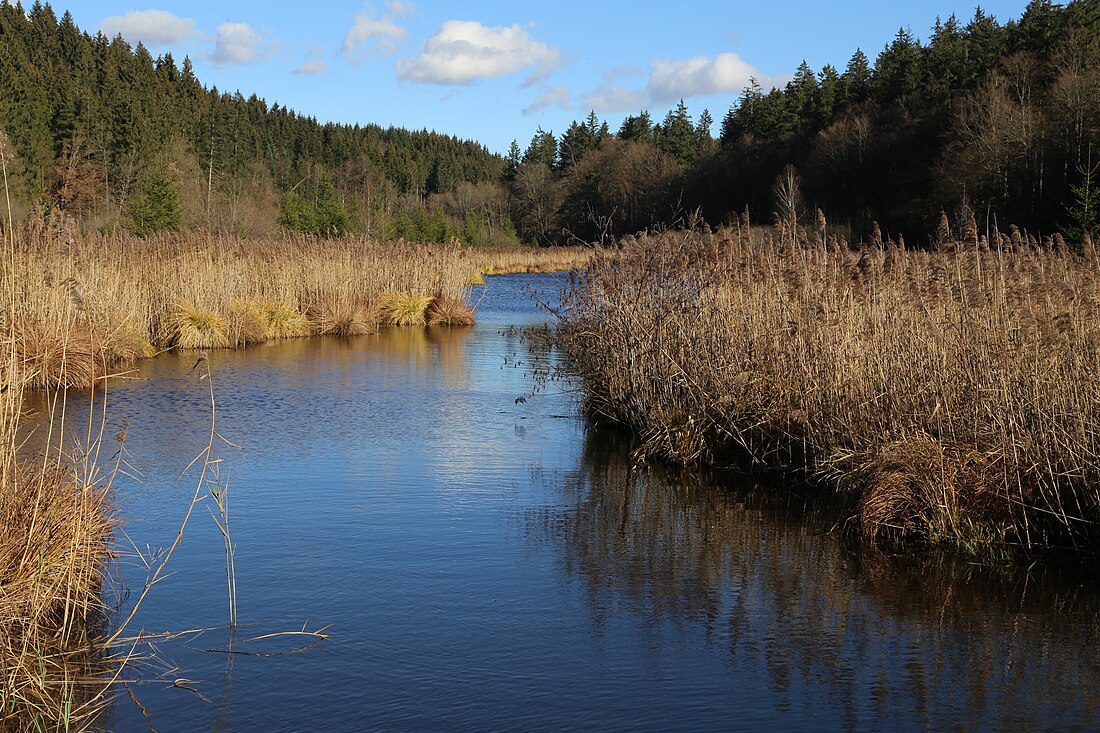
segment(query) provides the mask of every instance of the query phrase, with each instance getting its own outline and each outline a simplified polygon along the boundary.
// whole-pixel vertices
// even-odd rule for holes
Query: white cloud
[[[389,54],[394,52],[407,35],[406,29],[396,24],[393,20],[414,10],[413,4],[394,0],[388,4],[380,17],[376,18],[372,7],[368,3],[366,12],[356,14],[352,26],[346,33],[342,48],[345,57],[349,63],[359,63],[363,57],[373,51]]]
[[[249,64],[269,58],[273,51],[271,45],[266,42],[263,35],[246,23],[224,23],[218,27],[215,48],[210,58],[213,63],[220,66]]]
[[[524,84],[528,86],[544,79],[563,62],[561,51],[531,37],[519,25],[487,27],[476,21],[449,20],[443,23],[424,44],[419,55],[400,61],[397,66],[398,76],[403,79],[432,84],[468,84],[478,79],[496,78],[528,69],[533,71]]]
[[[121,35],[132,43],[140,42],[150,46],[162,46],[174,44],[198,36],[195,20],[188,18],[182,18],[163,10],[145,10],[143,11],[131,11],[123,15],[108,17],[100,23],[99,30],[109,37]]]
[[[294,74],[305,75],[319,75],[325,72],[327,68],[325,61],[321,59],[307,59],[300,64],[295,70]]]
[[[548,90],[536,97],[529,106],[521,111],[525,115],[531,115],[549,108],[555,106],[565,110],[569,109],[572,96],[567,86],[559,85]]]
[[[682,98],[718,93],[739,93],[748,83],[750,77],[763,78],[762,74],[735,53],[723,53],[712,59],[701,55],[687,60],[654,62],[647,88],[650,97],[656,102],[666,102]]]

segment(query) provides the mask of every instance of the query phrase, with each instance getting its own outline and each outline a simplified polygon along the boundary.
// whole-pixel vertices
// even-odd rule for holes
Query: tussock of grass
[[[311,309],[311,319],[314,323],[317,333],[325,335],[346,336],[352,336],[363,335],[376,332],[378,325],[378,313],[376,308],[366,307],[351,303],[341,303],[337,304],[327,304]]]
[[[167,332],[164,338],[165,342],[173,348],[186,349],[215,349],[228,348],[231,344],[228,327],[222,316],[213,311],[197,308],[191,305],[181,303],[169,315],[167,322]]]
[[[425,311],[425,319],[428,325],[439,326],[471,326],[475,322],[473,309],[467,306],[464,300],[451,296],[441,295],[433,298]]]
[[[291,306],[281,303],[268,302],[260,306],[260,311],[266,323],[266,328],[269,338],[277,340],[281,339],[306,337],[312,334],[312,327],[307,318]]]
[[[29,388],[89,388],[104,372],[104,346],[97,333],[86,323],[67,324],[59,323],[51,324],[30,316],[14,324],[14,337],[19,368]]]
[[[383,324],[393,326],[422,326],[427,324],[426,312],[433,300],[433,296],[423,295],[392,293],[383,294],[380,309],[380,317]]]
[[[632,426],[641,438],[636,457],[703,463],[742,461],[793,472],[835,488],[852,510],[851,525],[868,537],[912,537],[958,544],[1001,542],[1022,545],[1100,546],[1100,356],[1100,262],[1000,235],[1001,248],[953,242],[939,251],[913,251],[894,247],[852,249],[836,241],[762,237],[744,226],[721,233],[682,233],[643,237],[613,256],[598,255],[570,288],[560,343],[575,370],[585,378],[585,403],[591,412]]]

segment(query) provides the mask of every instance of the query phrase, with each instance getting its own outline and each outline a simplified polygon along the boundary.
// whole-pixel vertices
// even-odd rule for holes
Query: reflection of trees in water
[[[726,649],[735,675],[761,675],[781,706],[813,715],[814,709],[835,711],[847,726],[1034,729],[1100,725],[1100,693],[1093,683],[1100,670],[1100,598],[1093,588],[1054,572],[981,568],[957,557],[895,558],[874,550],[853,550],[771,500],[770,505],[749,492],[725,493],[692,477],[650,469],[631,472],[627,447],[598,434],[589,438],[580,468],[561,483],[563,507],[540,510],[527,517],[530,538],[560,546],[565,572],[583,583],[595,624],[623,608],[648,627],[666,624],[682,630],[698,629],[708,646]]]

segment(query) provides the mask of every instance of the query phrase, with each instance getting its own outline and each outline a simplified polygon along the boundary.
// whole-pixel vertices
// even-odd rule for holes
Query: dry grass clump
[[[266,324],[267,333],[269,338],[274,340],[305,337],[312,334],[312,327],[308,319],[291,306],[281,303],[266,303],[261,305],[259,309]]]
[[[71,388],[88,389],[104,372],[104,345],[96,332],[85,324],[48,323],[33,317],[24,317],[14,324],[13,336],[20,372],[26,380],[26,386],[33,388]]]
[[[631,425],[641,437],[638,459],[658,457],[686,462],[748,462],[798,472],[834,487],[852,507],[852,524],[870,537],[911,536],[958,543],[1001,541],[1026,545],[1100,545],[1100,336],[1100,262],[1067,253],[1066,248],[998,235],[1000,245],[948,243],[938,251],[912,251],[891,244],[855,250],[831,238],[760,237],[745,225],[720,233],[684,233],[642,237],[615,254],[599,255],[573,281],[560,342],[575,370],[585,377],[585,401],[591,413]]]
[[[472,326],[475,322],[473,309],[467,306],[464,300],[452,296],[440,295],[432,298],[425,312],[425,319],[428,325],[437,326]]]
[[[314,308],[309,315],[317,333],[324,335],[346,336],[356,336],[377,332],[379,317],[379,309],[372,305],[365,306],[353,303],[326,303]]]
[[[383,294],[380,307],[380,319],[383,324],[391,326],[422,326],[427,324],[426,312],[433,301],[433,296],[425,295],[394,293]]]
[[[185,349],[213,349],[228,348],[231,344],[228,325],[219,313],[213,311],[199,308],[189,304],[181,303],[167,316],[164,342],[172,348]]]
[[[110,556],[111,512],[105,487],[87,484],[80,476],[57,469],[23,465],[0,490],[0,494],[0,584],[0,720],[10,717],[50,724],[67,719],[75,727],[77,721],[95,712],[102,701],[96,693],[103,687],[103,664],[97,664],[94,636],[103,611],[100,599],[105,560]]]

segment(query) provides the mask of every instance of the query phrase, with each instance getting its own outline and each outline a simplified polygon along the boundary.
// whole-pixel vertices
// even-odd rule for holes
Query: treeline
[[[50,6],[36,2],[29,11],[5,1],[0,4],[0,132],[6,132],[19,201],[41,214],[97,229],[122,228],[141,233],[165,229],[200,228],[253,235],[285,230],[333,235],[348,231],[380,239],[552,244],[611,240],[623,234],[702,218],[715,225],[749,211],[752,220],[770,224],[778,211],[787,223],[816,221],[818,210],[853,239],[882,235],[921,243],[936,235],[943,212],[974,211],[981,230],[1017,224],[1039,234],[1061,231],[1074,243],[1097,228],[1100,194],[1100,0],[1076,0],[1065,6],[1033,0],[1019,19],[1003,23],[978,9],[970,20],[937,19],[925,43],[903,28],[873,59],[857,49],[845,66],[813,70],[805,62],[781,89],[751,82],[717,125],[707,109],[694,118],[682,101],[658,121],[645,111],[627,117],[616,131],[592,113],[558,135],[539,128],[524,149],[517,143],[501,158],[481,145],[434,132],[324,123],[255,97],[203,87],[187,58],[179,65],[169,53],[154,59],[145,47],[79,31],[68,12],[59,20]]]
[[[59,20],[50,5],[37,2],[28,10],[5,1],[0,6],[0,129],[8,138],[4,153],[14,152],[10,181],[18,185],[17,200],[48,217],[63,218],[87,228],[126,228],[140,233],[162,229],[201,228],[262,235],[280,227],[327,234],[353,230],[372,237],[436,239],[449,236],[497,236],[508,228],[499,215],[506,207],[506,193],[501,186],[504,161],[479,144],[439,133],[364,125],[325,124],[260,98],[203,87],[187,58],[179,65],[169,52],[155,59],[144,46],[80,31],[67,11]]]
[[[1100,38],[1100,0],[1078,0],[1063,7],[1044,0],[1032,0],[1020,19],[1002,24],[979,8],[968,22],[937,19],[927,43],[903,28],[873,61],[857,49],[842,71],[830,65],[816,72],[804,62],[785,87],[766,90],[754,79],[720,122],[718,140],[710,138],[711,115],[705,109],[695,124],[682,102],[657,125],[646,112],[629,117],[614,135],[594,117],[575,123],[558,139],[539,130],[523,153],[513,145],[510,168],[517,220],[524,236],[541,241],[573,237],[590,240],[684,220],[698,212],[710,223],[726,221],[747,207],[755,220],[770,223],[777,212],[805,223],[820,208],[831,222],[845,223],[853,236],[869,238],[878,221],[887,235],[908,234],[911,242],[933,237],[944,210],[952,213],[964,203],[977,213],[981,229],[1014,224],[1039,232],[1065,231],[1076,242],[1087,229],[1095,236],[1100,206]]]

